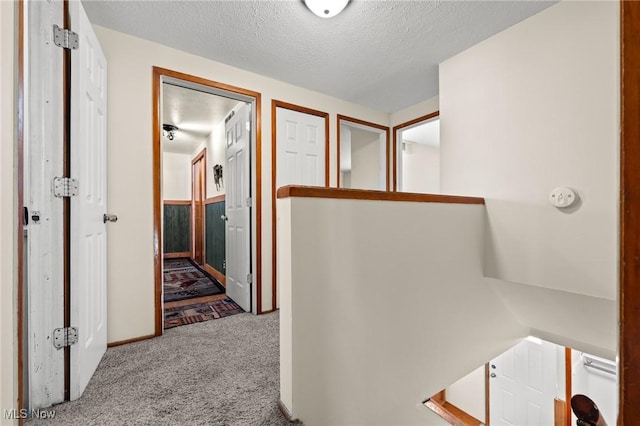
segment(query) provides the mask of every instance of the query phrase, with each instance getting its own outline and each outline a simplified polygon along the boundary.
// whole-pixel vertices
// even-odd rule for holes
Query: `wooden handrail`
[[[435,203],[470,204],[485,204],[484,198],[433,194],[425,194],[393,192],[365,190],[351,189],[345,189],[290,185],[281,187],[277,191],[277,198],[303,197],[308,198],[323,198],[384,201],[416,202]]]

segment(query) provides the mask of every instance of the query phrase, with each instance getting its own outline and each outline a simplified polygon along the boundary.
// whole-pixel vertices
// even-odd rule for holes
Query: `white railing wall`
[[[485,206],[480,204],[384,201],[295,197],[278,198],[278,262],[281,326],[281,400],[293,416],[308,425],[367,424],[438,424],[442,421],[420,403],[510,347],[529,334],[529,328],[521,325],[483,277]]]

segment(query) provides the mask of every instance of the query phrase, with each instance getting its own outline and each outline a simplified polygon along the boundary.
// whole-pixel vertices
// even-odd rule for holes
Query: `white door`
[[[225,125],[226,143],[226,165],[225,169],[226,197],[225,203],[226,213],[226,241],[225,245],[226,267],[226,294],[247,312],[251,311],[250,252],[250,220],[251,216],[250,187],[250,146],[251,140],[250,125],[251,105],[246,103],[237,111]]]
[[[325,118],[280,107],[276,107],[276,114],[276,180],[275,185],[276,189],[288,185],[325,186],[326,180],[325,151],[326,147],[325,130]],[[279,291],[275,283],[272,285],[276,286],[276,300],[275,307],[278,308]],[[278,234],[274,228],[273,239]],[[276,271],[276,283],[277,281],[277,269]]]
[[[318,116],[304,113],[284,108],[278,107],[276,111],[277,137],[276,188],[293,184],[315,186],[325,186],[325,118]]]
[[[495,426],[511,425],[522,426],[546,426],[554,424],[554,400],[557,382],[556,345],[551,343],[535,339],[527,339],[504,353],[490,363],[490,425]]]
[[[80,35],[79,49],[72,50],[71,85],[71,177],[79,181],[79,194],[71,199],[71,313],[71,325],[78,328],[78,342],[71,346],[70,362],[71,366],[70,387],[72,401],[79,398],[82,394],[106,350],[107,338],[106,300],[107,266],[107,244],[106,225],[102,216],[107,213],[106,159],[107,65],[105,57],[80,1],[70,1],[71,28]]]

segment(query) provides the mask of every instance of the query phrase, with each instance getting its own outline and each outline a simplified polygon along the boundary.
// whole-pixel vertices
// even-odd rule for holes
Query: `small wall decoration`
[[[224,187],[223,182],[223,169],[222,165],[218,164],[213,166],[214,176],[214,182],[218,191],[222,187]]]

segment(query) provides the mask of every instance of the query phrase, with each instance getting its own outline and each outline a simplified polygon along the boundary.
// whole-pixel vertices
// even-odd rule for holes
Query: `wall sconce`
[[[350,0],[304,0],[306,6],[316,15],[323,18],[330,18],[335,16],[341,12],[345,8],[349,1]]]
[[[180,130],[177,126],[169,124],[164,124],[162,125],[163,131],[163,136],[167,138],[169,140],[174,140],[175,135],[175,131]]]

